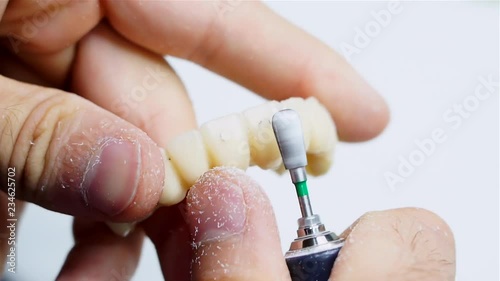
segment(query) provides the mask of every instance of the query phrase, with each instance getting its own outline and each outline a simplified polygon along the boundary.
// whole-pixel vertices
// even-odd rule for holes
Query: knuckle
[[[0,151],[0,161],[2,161],[2,166],[7,166],[8,163],[3,162],[11,158],[11,152],[17,135],[19,130],[20,124],[21,122],[18,120],[22,119],[22,112],[15,106],[7,105],[7,106],[0,108],[0,115],[1,113],[0,122],[0,147],[2,148]]]
[[[434,213],[425,209],[413,208],[392,210],[394,216],[392,222],[394,232],[398,238],[403,251],[399,262],[401,271],[394,273],[400,276],[407,276],[408,280],[454,280],[455,264],[455,256],[453,235],[451,230],[444,220]]]
[[[399,209],[401,218],[406,220],[415,222],[419,222],[433,230],[435,235],[439,238],[441,238],[449,242],[454,243],[454,239],[453,234],[451,229],[448,225],[440,216],[433,212],[425,209],[419,208],[402,208],[404,209]]]
[[[453,235],[451,230],[444,220],[434,213],[425,209],[413,208],[403,208],[381,211],[369,212],[360,217],[349,231],[346,238],[347,246],[351,249],[355,248],[363,252],[384,249],[385,253],[384,257],[378,265],[384,268],[384,280],[423,280],[427,281],[442,280],[455,280],[455,252]],[[390,267],[385,268],[388,263]],[[376,278],[373,280],[382,280]]]
[[[57,150],[57,147],[52,147],[51,144],[54,139],[62,137],[58,129],[63,121],[75,113],[76,105],[75,96],[61,93],[55,90],[42,90],[44,93],[31,93],[31,95],[41,95],[45,98],[35,100],[31,99],[32,105],[26,108],[30,111],[25,116],[14,144],[10,161],[10,165],[14,166],[21,171],[22,178],[20,180],[23,188],[20,193],[20,197],[26,200],[37,202],[41,194],[39,189],[37,188],[41,181],[42,175],[49,174],[54,164],[53,150]]]

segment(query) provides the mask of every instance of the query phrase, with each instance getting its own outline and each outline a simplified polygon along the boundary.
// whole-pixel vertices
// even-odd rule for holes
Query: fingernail
[[[101,152],[100,156],[94,158],[91,162],[90,168],[85,175],[84,183],[86,202],[89,206],[109,216],[113,216],[122,212],[125,208],[129,206],[136,193],[139,174],[139,151],[138,146],[129,142],[117,140],[107,142]]]
[[[235,171],[235,169],[224,169],[218,168],[207,172],[200,178],[190,190],[187,197],[187,211],[186,220],[190,227],[192,236],[195,243],[203,242],[217,239],[222,240],[230,236],[243,232],[246,219],[246,207],[243,192],[240,186],[237,177],[244,173]]]

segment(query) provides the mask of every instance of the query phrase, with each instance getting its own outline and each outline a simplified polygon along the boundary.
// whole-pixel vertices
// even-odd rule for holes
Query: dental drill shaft
[[[312,207],[309,197],[307,185],[307,177],[305,167],[307,164],[306,150],[303,138],[303,135],[301,123],[299,116],[294,110],[286,109],[275,113],[272,119],[272,125],[283,160],[284,166],[289,171],[292,181],[296,187],[296,191],[301,211],[302,217],[308,217],[313,215]]]
[[[289,251],[285,254],[285,259],[292,279],[298,281],[328,281],[331,273],[331,270],[338,255],[344,243],[343,239],[338,237],[335,233],[327,230],[321,221],[319,215],[313,213],[309,197],[307,185],[307,176],[305,170],[307,163],[306,152],[300,118],[295,111],[288,109],[276,112],[272,119],[272,124],[275,136],[278,144],[285,168],[289,170],[293,184],[294,183],[302,215],[298,220],[297,238],[292,242]]]

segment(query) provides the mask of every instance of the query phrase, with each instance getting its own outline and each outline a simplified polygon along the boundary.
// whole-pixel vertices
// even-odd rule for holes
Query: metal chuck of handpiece
[[[298,228],[297,233],[298,237],[292,242],[289,251],[284,255],[293,281],[324,281],[328,280],[335,260],[344,243],[344,240],[331,231],[327,231],[320,219],[319,215],[313,213],[307,186],[307,175],[305,169],[307,162],[306,152],[300,118],[296,112],[290,109],[284,109],[274,114],[272,121],[273,130],[278,144],[285,168],[290,172],[292,181],[295,186],[302,217],[298,219]]]

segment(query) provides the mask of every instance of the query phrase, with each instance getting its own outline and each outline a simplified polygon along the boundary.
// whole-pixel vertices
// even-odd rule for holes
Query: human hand
[[[233,80],[267,98],[282,99],[292,96],[315,96],[329,109],[336,123],[341,139],[348,141],[365,140],[377,135],[387,123],[388,113],[383,101],[353,70],[341,57],[313,38],[279,18],[262,4],[255,2],[239,2],[229,10],[211,2],[65,1],[40,1],[17,0],[0,3],[0,34],[3,38],[0,71],[5,77],[0,77],[1,136],[0,141],[0,175],[4,183],[8,167],[16,167],[16,195],[18,211],[22,199],[52,210],[94,220],[135,221],[147,217],[156,207],[164,178],[162,155],[157,146],[164,146],[171,137],[196,127],[194,114],[185,89],[173,70],[163,58],[166,54],[189,59]],[[166,227],[147,234],[153,237],[170,228]],[[7,210],[0,210],[2,222],[6,222]],[[139,232],[129,241],[141,241]],[[3,192],[0,197],[3,203],[7,198]]]
[[[163,208],[144,224],[145,233],[157,233],[150,238],[155,242],[165,280],[291,280],[282,252],[274,215],[270,202],[259,186],[241,171],[236,169],[217,168],[208,172],[190,189],[186,201],[179,206]],[[429,211],[413,208],[366,213],[341,235],[345,240],[345,244],[338,257],[331,275],[332,281],[398,281],[411,280],[434,281],[455,280],[455,252],[452,232],[443,220]],[[73,280],[82,275],[96,274],[90,278],[98,280],[107,278],[113,270],[126,268],[128,274],[132,274],[137,264],[140,243],[129,244],[125,238],[116,239],[104,226],[77,219],[75,226],[75,238],[77,242],[61,272],[60,280]],[[91,231],[82,230],[91,225],[95,228]],[[160,234],[156,232],[159,226],[164,226]],[[133,232],[135,237],[141,236],[140,232]],[[94,247],[98,242],[104,247]]]

